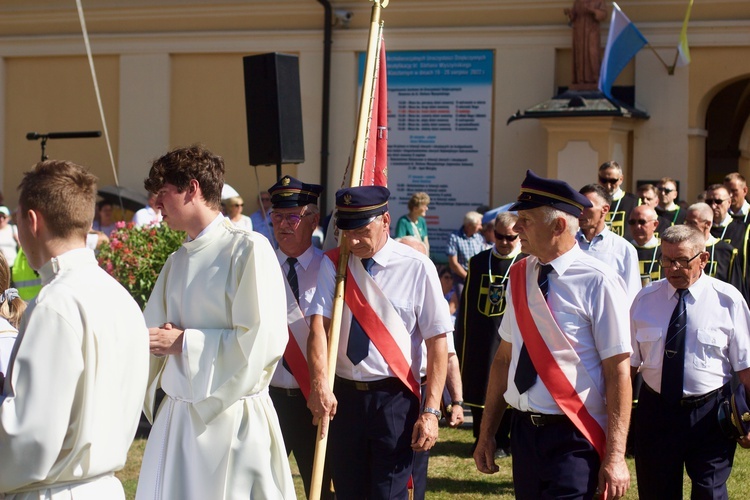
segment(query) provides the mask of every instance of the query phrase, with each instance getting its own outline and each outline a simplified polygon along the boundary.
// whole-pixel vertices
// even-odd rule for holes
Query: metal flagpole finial
[[[370,0],[377,4],[382,8],[386,8],[388,5],[390,0]]]

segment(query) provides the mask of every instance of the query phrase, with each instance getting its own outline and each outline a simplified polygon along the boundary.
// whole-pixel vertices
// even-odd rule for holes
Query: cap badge
[[[350,205],[352,202],[352,197],[350,194],[346,194],[344,197],[344,201],[343,199],[345,205]]]
[[[283,186],[287,186],[289,185],[291,181],[289,177],[284,177],[281,182],[281,183]]]

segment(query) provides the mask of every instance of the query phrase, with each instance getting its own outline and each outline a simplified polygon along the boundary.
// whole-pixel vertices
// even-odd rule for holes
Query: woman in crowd
[[[253,231],[253,226],[252,221],[249,217],[242,214],[244,203],[243,199],[238,196],[231,197],[224,200],[225,210],[226,217],[237,227],[250,231]]]
[[[409,214],[403,216],[398,220],[397,224],[395,237],[397,238],[409,235],[417,237],[424,243],[427,248],[428,256],[429,254],[429,246],[427,225],[424,217],[428,209],[430,198],[428,194],[424,192],[418,192],[413,194],[408,203]]]

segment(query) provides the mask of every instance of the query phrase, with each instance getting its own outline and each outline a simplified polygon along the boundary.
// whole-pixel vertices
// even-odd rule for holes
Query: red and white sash
[[[524,342],[534,366],[541,380],[558,405],[580,431],[592,444],[603,459],[606,448],[606,421],[607,415],[604,397],[600,393],[571,344],[559,328],[537,283],[535,266],[527,266],[528,258],[513,264],[510,270],[510,285],[516,320]]]
[[[283,356],[287,363],[305,398],[308,398],[310,391],[310,381],[309,370],[306,358],[306,340],[309,334],[310,328],[300,308],[286,279],[284,280],[287,298],[287,319],[289,339]]]
[[[418,366],[416,375],[409,361],[403,353],[411,353],[411,337],[404,325],[403,321],[372,277],[368,274],[355,256],[350,255],[348,264],[344,297],[345,306],[341,329],[348,332],[351,324],[351,314],[355,317],[392,372],[414,393],[417,398],[421,399]],[[339,247],[326,253],[336,267],[338,261]],[[342,341],[339,346],[339,357],[346,356],[346,344]],[[340,337],[348,339],[348,335]]]

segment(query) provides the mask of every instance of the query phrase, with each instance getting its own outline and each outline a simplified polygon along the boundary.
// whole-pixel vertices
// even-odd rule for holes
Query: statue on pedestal
[[[569,18],[569,24],[573,29],[573,81],[570,89],[575,90],[597,90],[601,60],[600,23],[606,19],[607,12],[604,0],[575,0],[572,8],[564,10],[564,14]]]

